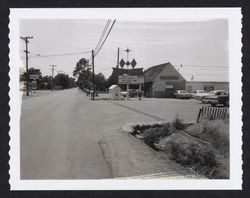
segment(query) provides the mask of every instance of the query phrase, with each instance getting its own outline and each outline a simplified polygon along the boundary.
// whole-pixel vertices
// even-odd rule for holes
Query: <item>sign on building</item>
[[[144,82],[144,78],[143,76],[129,75],[125,75],[127,74],[119,76],[118,77],[118,84],[143,84]]]
[[[165,85],[165,88],[168,89],[173,89],[175,87],[172,85]]]

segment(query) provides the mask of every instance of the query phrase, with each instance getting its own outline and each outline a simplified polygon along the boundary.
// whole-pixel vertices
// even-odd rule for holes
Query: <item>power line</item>
[[[104,44],[112,29],[116,21],[116,19],[115,19],[112,24],[104,40],[101,45],[97,51],[94,56],[96,56],[99,52]]]
[[[80,54],[91,53],[91,51],[85,51],[81,52],[69,53],[53,54],[50,54],[46,55],[34,54],[37,56],[32,56],[29,58],[42,58],[53,57],[62,56],[75,55]]]
[[[102,32],[101,37],[100,37],[98,42],[94,50],[95,51],[98,49],[101,42],[103,38],[106,33],[108,27],[111,21],[111,19],[109,19],[106,24]]]

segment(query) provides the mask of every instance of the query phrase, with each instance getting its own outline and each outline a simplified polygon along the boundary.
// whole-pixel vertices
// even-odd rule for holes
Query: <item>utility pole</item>
[[[93,91],[92,89],[93,93],[92,100],[95,100],[95,81],[94,66],[94,50],[92,50],[92,82],[93,86],[92,87]]]
[[[54,82],[52,81],[54,81],[53,76],[54,78],[54,72],[56,65],[50,65],[52,72],[52,78],[51,91],[53,91]]]
[[[21,36],[20,38],[25,41],[25,43],[26,49],[24,51],[26,55],[26,95],[29,96],[29,78],[28,63],[28,52],[29,54],[28,47],[29,39],[33,39],[33,36],[29,36],[23,37]]]
[[[119,48],[118,46],[117,57],[117,68],[119,68]]]

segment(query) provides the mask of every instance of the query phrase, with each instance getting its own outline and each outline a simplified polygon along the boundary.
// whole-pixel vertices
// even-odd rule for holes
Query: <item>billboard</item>
[[[143,84],[144,82],[144,76],[128,75],[120,75],[122,76],[118,76],[118,84]]]

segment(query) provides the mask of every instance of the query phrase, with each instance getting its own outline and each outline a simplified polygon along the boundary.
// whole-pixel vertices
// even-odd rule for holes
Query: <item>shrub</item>
[[[172,125],[176,130],[182,130],[187,126],[182,122],[184,122],[183,119],[178,116],[178,114],[177,114],[175,119],[173,120]]]
[[[208,146],[198,143],[191,143],[187,142],[181,143],[171,142],[170,151],[170,159],[174,160],[178,163],[182,164],[183,165],[189,165],[196,170],[209,177],[212,177],[215,172],[216,168],[217,165],[215,156],[213,150],[208,147]]]
[[[226,121],[220,120],[214,120],[212,121],[205,121],[201,124],[203,124],[203,134],[205,134],[210,140],[210,141],[215,149],[217,149],[221,154],[225,154],[229,152],[229,124],[227,120]]]
[[[155,149],[157,150],[159,149],[155,147],[155,143],[158,142],[159,142],[160,139],[171,134],[172,132],[170,123],[166,123],[161,125],[158,124],[154,125],[149,128],[144,129],[144,132],[141,128],[141,130],[137,128],[137,130],[143,131],[142,133],[143,135],[143,139],[146,144]]]

